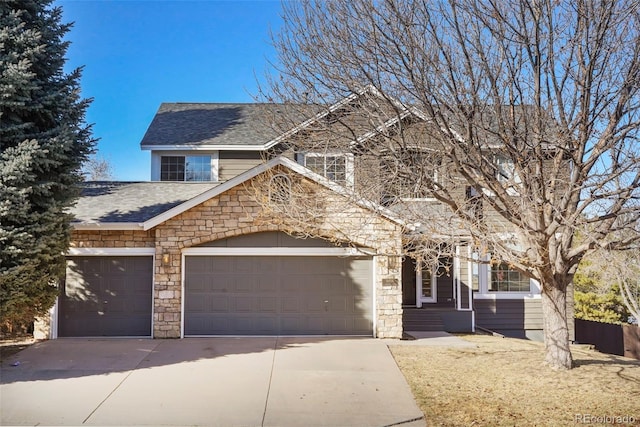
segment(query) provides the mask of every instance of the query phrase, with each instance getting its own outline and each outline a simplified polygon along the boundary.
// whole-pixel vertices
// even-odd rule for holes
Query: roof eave
[[[141,145],[141,150],[152,151],[182,151],[186,150],[193,151],[262,151],[266,150],[266,144],[240,145],[224,145],[214,144],[210,145],[182,144],[175,144],[173,145]]]
[[[82,231],[99,230],[111,231],[112,230],[143,230],[143,223],[125,222],[72,222],[71,225],[74,230]]]

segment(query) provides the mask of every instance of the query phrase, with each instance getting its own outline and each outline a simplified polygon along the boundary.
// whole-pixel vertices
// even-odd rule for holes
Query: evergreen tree
[[[68,248],[70,237],[70,215],[66,213],[77,194],[76,184],[82,180],[80,172],[81,165],[92,151],[94,143],[90,127],[84,122],[85,112],[91,100],[81,98],[79,85],[81,68],[65,74],[63,67],[69,42],[63,39],[71,25],[61,23],[62,9],[51,6],[52,0],[3,0],[0,4],[0,310],[3,330],[28,325],[36,316],[44,314],[54,303],[60,278],[64,276],[65,262],[64,254]]]

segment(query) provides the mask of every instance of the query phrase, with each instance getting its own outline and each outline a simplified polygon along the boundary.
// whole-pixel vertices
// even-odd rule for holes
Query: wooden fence
[[[575,319],[575,341],[582,344],[593,344],[597,350],[604,353],[619,355],[640,360],[640,327],[635,325],[626,324],[622,325],[610,324],[579,319]]]

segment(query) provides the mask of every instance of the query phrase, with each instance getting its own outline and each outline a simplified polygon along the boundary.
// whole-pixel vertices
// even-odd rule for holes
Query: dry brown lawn
[[[543,345],[537,342],[481,335],[469,335],[462,338],[475,344],[477,348],[455,348],[391,345],[391,350],[430,426],[577,426],[590,421],[590,425],[640,425],[640,361],[601,353],[583,348],[572,349],[576,367],[569,371],[553,371],[543,366]]]

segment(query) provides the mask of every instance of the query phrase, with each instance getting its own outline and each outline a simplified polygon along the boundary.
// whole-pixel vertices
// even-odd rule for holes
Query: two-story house
[[[351,113],[370,93],[354,94],[319,112],[306,107],[299,112],[300,121],[281,132],[273,130],[285,106],[273,104],[162,103],[141,142],[141,148],[151,153],[151,169],[149,182],[88,182],[83,185],[82,195],[72,212],[75,217],[65,283],[50,318],[40,325],[50,337],[77,336],[142,336],[160,338],[226,335],[359,335],[400,338],[404,332],[427,330],[470,332],[481,327],[516,335],[534,335],[542,329],[539,285],[503,263],[483,263],[462,234],[448,243],[453,250],[436,265],[410,257],[411,234],[426,232],[403,215],[408,206],[437,210],[436,204],[417,191],[405,193],[412,183],[386,182],[374,191],[361,183],[380,178],[384,166],[354,152],[338,151],[319,143],[300,150],[290,142],[296,139],[312,140],[332,126],[348,126],[354,141],[363,145],[402,123],[420,121],[409,111],[403,111],[393,120],[382,120],[373,130]],[[403,201],[401,209],[389,202],[391,196]],[[335,136],[316,139],[327,142]]]

